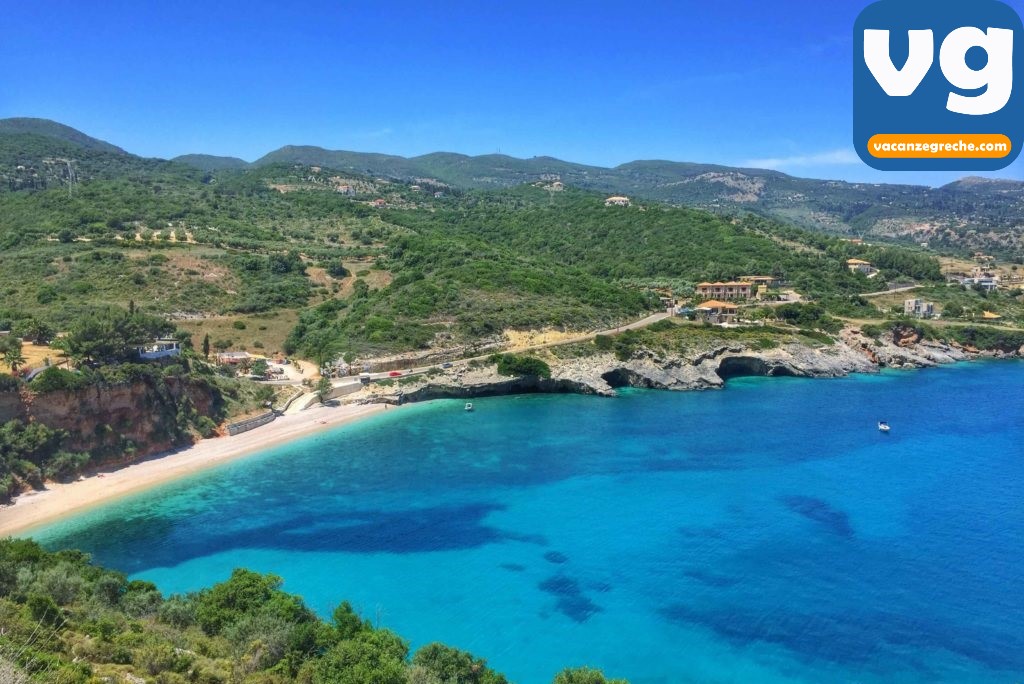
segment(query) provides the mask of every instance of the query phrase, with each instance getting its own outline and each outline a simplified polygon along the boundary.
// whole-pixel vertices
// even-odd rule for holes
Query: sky
[[[253,160],[288,143],[410,156],[438,151],[480,154],[499,152],[519,157],[548,156],[609,167],[637,159],[661,159],[773,168],[803,177],[941,185],[968,173],[876,172],[859,161],[852,145],[852,26],[867,0],[728,0],[724,2],[490,2],[452,0],[443,2],[209,1],[150,2],[107,0],[101,3],[56,1],[8,3],[0,16],[0,116],[30,116],[54,119],[143,156],[171,157],[194,151]],[[987,176],[1024,179],[1024,155],[1010,168]],[[1006,2],[1024,16],[1024,0]]]

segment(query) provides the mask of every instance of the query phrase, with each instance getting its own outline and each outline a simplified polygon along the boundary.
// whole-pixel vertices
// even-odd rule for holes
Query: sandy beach
[[[373,415],[387,409],[385,404],[320,406],[295,414],[283,416],[271,423],[240,435],[203,440],[181,450],[151,457],[131,465],[67,484],[49,483],[44,491],[26,493],[18,497],[13,504],[0,507],[0,537],[21,534],[33,528],[111,501],[262,450]]]

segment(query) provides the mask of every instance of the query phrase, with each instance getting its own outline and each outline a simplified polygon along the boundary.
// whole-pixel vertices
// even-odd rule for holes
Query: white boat
[[[467,402],[465,406],[465,411],[470,412],[474,410],[473,404],[469,402]]]
[[[878,424],[879,431],[887,433],[890,431],[890,427],[887,422],[881,420]]]

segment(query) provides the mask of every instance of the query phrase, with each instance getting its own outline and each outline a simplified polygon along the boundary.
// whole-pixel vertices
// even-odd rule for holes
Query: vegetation
[[[551,378],[551,370],[547,363],[537,357],[529,356],[522,356],[511,354],[497,354],[493,359],[497,365],[497,371],[500,375],[520,377],[525,376],[547,378]]]
[[[123,574],[92,565],[84,554],[75,551],[47,552],[31,540],[0,540],[0,676],[7,672],[6,682],[30,681],[43,683],[82,684],[108,680],[149,681],[170,684],[200,683],[281,684],[288,682],[315,684],[507,684],[505,677],[471,654],[437,643],[427,644],[410,656],[408,642],[389,630],[374,626],[343,601],[328,621],[321,620],[298,597],[281,591],[281,578],[237,569],[227,581],[193,594],[163,597],[151,582],[129,581]],[[559,672],[554,681],[559,684],[625,684],[620,680],[606,680],[600,672],[586,668]]]

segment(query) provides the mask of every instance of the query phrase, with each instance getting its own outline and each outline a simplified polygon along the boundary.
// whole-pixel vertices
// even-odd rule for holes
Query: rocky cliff
[[[164,451],[191,441],[190,426],[200,416],[207,416],[218,422],[222,416],[224,400],[217,388],[202,380],[184,377],[141,377],[125,383],[97,385],[77,389],[59,390],[38,394],[22,388],[19,392],[0,392],[0,424],[13,420],[29,423],[39,423],[68,433],[61,447],[68,451],[92,453],[93,462],[124,462]]]
[[[950,344],[912,339],[898,328],[879,339],[870,338],[854,327],[844,330],[834,344],[816,346],[789,344],[769,349],[755,349],[739,344],[724,344],[686,355],[661,353],[646,349],[638,349],[625,361],[610,353],[600,353],[569,359],[546,356],[553,376],[549,379],[533,377],[511,378],[498,375],[494,365],[454,368],[433,377],[416,380],[412,378],[386,386],[371,386],[354,397],[355,401],[401,403],[439,398],[468,398],[523,393],[577,393],[613,396],[617,388],[630,387],[675,390],[700,390],[721,388],[729,378],[748,376],[839,377],[854,373],[871,373],[883,368],[921,368],[970,359],[978,354]]]

